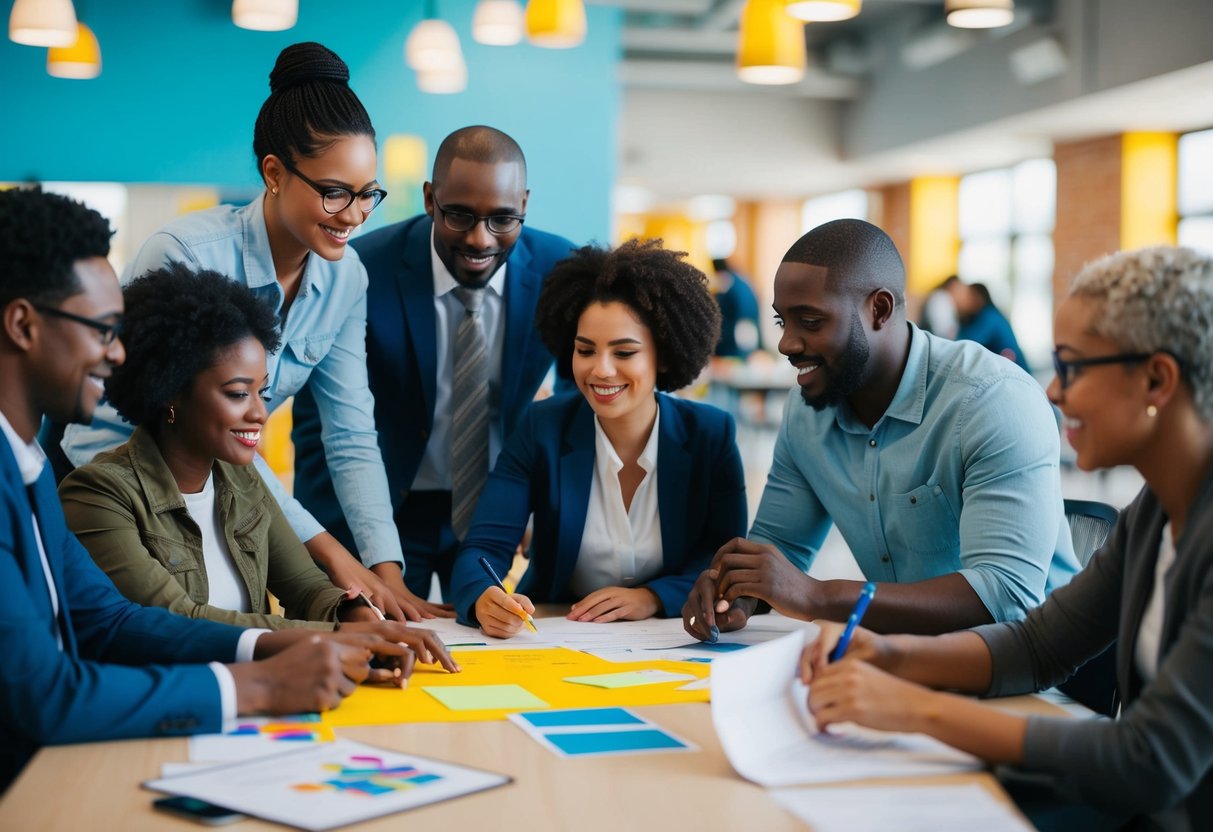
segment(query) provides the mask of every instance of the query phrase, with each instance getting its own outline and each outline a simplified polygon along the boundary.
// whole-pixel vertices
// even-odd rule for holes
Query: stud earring
[[[274,186],[271,190],[271,193],[276,196],[278,193],[278,188]]]
[[[168,408],[167,424],[174,424],[176,420],[174,406],[170,404]]]
[[[1146,411],[1146,415],[1151,418],[1157,417],[1157,407],[1152,404],[1147,406]]]

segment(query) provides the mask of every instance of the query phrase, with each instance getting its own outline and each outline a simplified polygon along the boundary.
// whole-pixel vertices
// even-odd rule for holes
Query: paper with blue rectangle
[[[621,754],[654,753],[699,750],[696,746],[627,709],[609,708],[576,709],[510,714],[508,719],[545,747],[560,756],[577,758]]]

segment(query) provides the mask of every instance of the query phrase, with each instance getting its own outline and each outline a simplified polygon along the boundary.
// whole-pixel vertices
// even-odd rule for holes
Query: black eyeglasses
[[[1150,358],[1154,353],[1125,353],[1103,356],[1066,360],[1065,361],[1055,349],[1053,353],[1053,363],[1061,390],[1067,389],[1082,368],[1090,366],[1136,363]]]
[[[326,213],[333,215],[341,213],[357,200],[359,209],[365,214],[371,213],[387,196],[387,191],[381,188],[373,188],[357,193],[346,187],[333,185],[321,185],[308,178],[290,163],[282,160],[283,166],[290,172],[308,185],[322,197],[322,206]]]
[[[434,204],[442,214],[445,226],[452,231],[461,232],[467,232],[473,229],[479,222],[484,221],[489,232],[496,236],[506,235],[516,230],[525,221],[525,215],[505,214],[496,214],[484,216],[461,210],[449,210],[441,205],[435,197]]]
[[[34,304],[34,308],[42,314],[75,322],[97,330],[100,334],[100,341],[103,346],[108,346],[121,335],[122,323],[121,317],[110,323],[81,316],[53,307]]]

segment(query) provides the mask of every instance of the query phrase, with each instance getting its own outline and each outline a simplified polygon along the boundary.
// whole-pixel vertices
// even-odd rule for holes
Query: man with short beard
[[[865,577],[879,586],[863,625],[881,632],[937,633],[1019,618],[1077,571],[1059,484],[1059,438],[1055,418],[1041,387],[1020,368],[971,342],[952,342],[921,331],[905,320],[905,267],[891,239],[876,226],[848,218],[814,228],[791,247],[775,275],[773,307],[783,332],[778,348],[798,370],[799,397],[789,397],[764,493],[748,539],[735,539],[722,547],[696,584],[683,611],[686,630],[702,640],[742,627],[761,602],[793,618],[846,620],[865,582],[814,579],[806,575],[831,525],[837,524]]]

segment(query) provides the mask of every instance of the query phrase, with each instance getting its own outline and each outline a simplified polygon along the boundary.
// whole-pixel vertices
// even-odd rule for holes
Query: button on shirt
[[[899,386],[886,412],[870,430],[845,404],[815,412],[795,390],[789,397],[774,452],[772,466],[750,537],[777,546],[800,568],[807,572],[832,523],[836,523],[868,581],[915,582],[957,572],[966,578],[996,621],[1020,618],[1054,588],[1067,582],[1078,568],[1064,515],[1059,476],[1059,437],[1055,417],[1039,385],[1015,365],[972,342],[950,342],[907,325],[911,330],[910,352]]]
[[[660,573],[663,563],[663,552],[658,501],[657,468],[660,409],[638,462],[645,473],[633,497],[629,508],[625,509],[618,475],[624,464],[595,416],[595,463],[580,551],[569,583],[570,591],[580,598],[606,586],[632,587],[642,584]]]
[[[450,491],[452,482],[451,461],[451,415],[453,411],[451,400],[454,372],[454,352],[456,329],[467,311],[453,291],[459,284],[440,259],[433,244],[433,233],[431,229],[431,259],[434,289],[436,343],[437,347],[435,404],[432,429],[412,487],[415,491]],[[501,422],[496,416],[500,411],[502,363],[504,340],[503,309],[506,268],[504,264],[493,276],[487,285],[479,315],[489,355],[490,412],[489,433],[489,460],[490,470],[501,449],[503,440]]]

